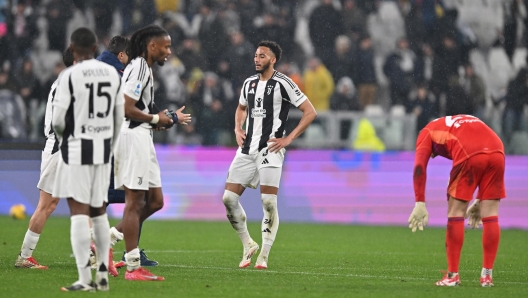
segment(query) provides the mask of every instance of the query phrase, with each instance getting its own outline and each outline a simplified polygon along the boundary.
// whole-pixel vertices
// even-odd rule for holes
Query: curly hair
[[[128,47],[126,51],[130,61],[140,56],[145,55],[144,59],[147,59],[148,52],[147,51],[147,45],[152,39],[156,37],[167,36],[169,35],[167,31],[161,27],[156,25],[149,25],[134,32],[130,39]]]
[[[266,40],[259,42],[258,47],[262,46],[265,47],[269,48],[274,54],[276,58],[276,63],[279,62],[280,59],[282,54],[282,50],[280,46],[275,42],[273,41]]]

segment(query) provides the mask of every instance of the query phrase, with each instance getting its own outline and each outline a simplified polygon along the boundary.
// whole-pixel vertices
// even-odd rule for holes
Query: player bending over
[[[453,160],[447,192],[448,202],[446,245],[448,272],[440,281],[436,282],[436,286],[455,286],[460,284],[459,267],[461,249],[464,241],[464,217],[469,217],[469,225],[476,229],[482,221],[483,225],[482,243],[483,247],[483,262],[480,281],[482,287],[493,286],[492,277],[492,271],[498,248],[500,236],[500,230],[498,220],[498,210],[500,199],[505,198],[504,176],[505,164],[504,147],[496,133],[479,119],[469,115],[448,116],[434,120],[422,129],[417,138],[415,163],[413,176],[416,204],[409,218],[409,226],[414,233],[417,228],[423,231],[423,227],[428,221],[428,213],[425,206],[426,169],[430,157],[441,156]],[[478,186],[478,193],[475,201],[468,209],[468,204]]]

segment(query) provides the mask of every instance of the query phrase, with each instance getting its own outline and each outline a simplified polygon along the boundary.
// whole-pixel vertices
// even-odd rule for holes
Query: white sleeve
[[[296,107],[299,107],[307,98],[306,96],[291,79],[284,79],[284,82],[281,83],[284,88],[285,89],[288,96],[288,98],[283,99],[288,101]]]
[[[63,131],[65,127],[65,119],[66,113],[69,107],[71,102],[71,98],[73,85],[71,85],[71,73],[69,72],[67,73],[62,73],[59,78],[54,100],[53,101],[52,123],[53,129],[56,135],[61,139]]]
[[[139,100],[143,91],[147,87],[147,83],[150,75],[150,69],[146,62],[142,59],[137,59],[139,60],[134,60],[132,64],[127,67],[131,67],[130,73],[127,77],[123,77],[124,80],[122,89],[124,94],[137,101]]]
[[[115,101],[114,114],[114,131],[112,143],[112,152],[115,147],[120,132],[122,123],[125,115],[124,106],[124,100],[123,89],[121,85],[120,85],[118,89],[118,90]]]
[[[243,106],[247,106],[248,105],[247,96],[247,92],[248,86],[250,81],[248,79],[243,85],[241,89],[239,100],[239,104]]]

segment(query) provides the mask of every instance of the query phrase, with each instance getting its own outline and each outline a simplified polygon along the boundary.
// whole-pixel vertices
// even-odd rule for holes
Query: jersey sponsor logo
[[[254,89],[252,89],[247,93],[250,94],[255,94],[255,93]]]
[[[98,126],[86,125],[82,125],[81,128],[81,133],[96,133],[105,132],[111,130],[111,126]]]
[[[445,119],[445,123],[447,127],[453,127],[458,128],[462,125],[460,124],[468,123],[481,122],[481,120],[476,117],[470,115],[466,115],[464,116],[454,117],[450,116],[446,116]]]
[[[135,90],[134,88],[134,93],[136,96],[140,96],[141,92],[142,83],[141,85],[141,83],[137,83]]]
[[[266,109],[262,108],[262,103],[263,99],[262,98],[258,98],[254,101],[256,101],[256,107],[251,109],[251,117],[254,118],[266,118]]]
[[[462,118],[463,117],[454,117],[454,118],[451,116],[446,116],[445,119],[445,123],[447,127],[452,127],[455,123],[458,120]],[[460,127],[458,126],[460,125],[455,125],[456,128]]]

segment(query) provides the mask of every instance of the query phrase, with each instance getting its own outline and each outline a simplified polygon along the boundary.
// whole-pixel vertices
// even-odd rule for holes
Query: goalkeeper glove
[[[412,232],[416,232],[417,228],[422,231],[423,231],[423,226],[427,226],[429,217],[428,213],[426,209],[425,202],[416,202],[415,206],[408,220],[409,226],[412,230]]]
[[[479,228],[479,227],[482,223],[480,212],[480,200],[476,199],[469,207],[466,212],[465,217],[466,218],[468,218],[468,224],[472,229]]]

